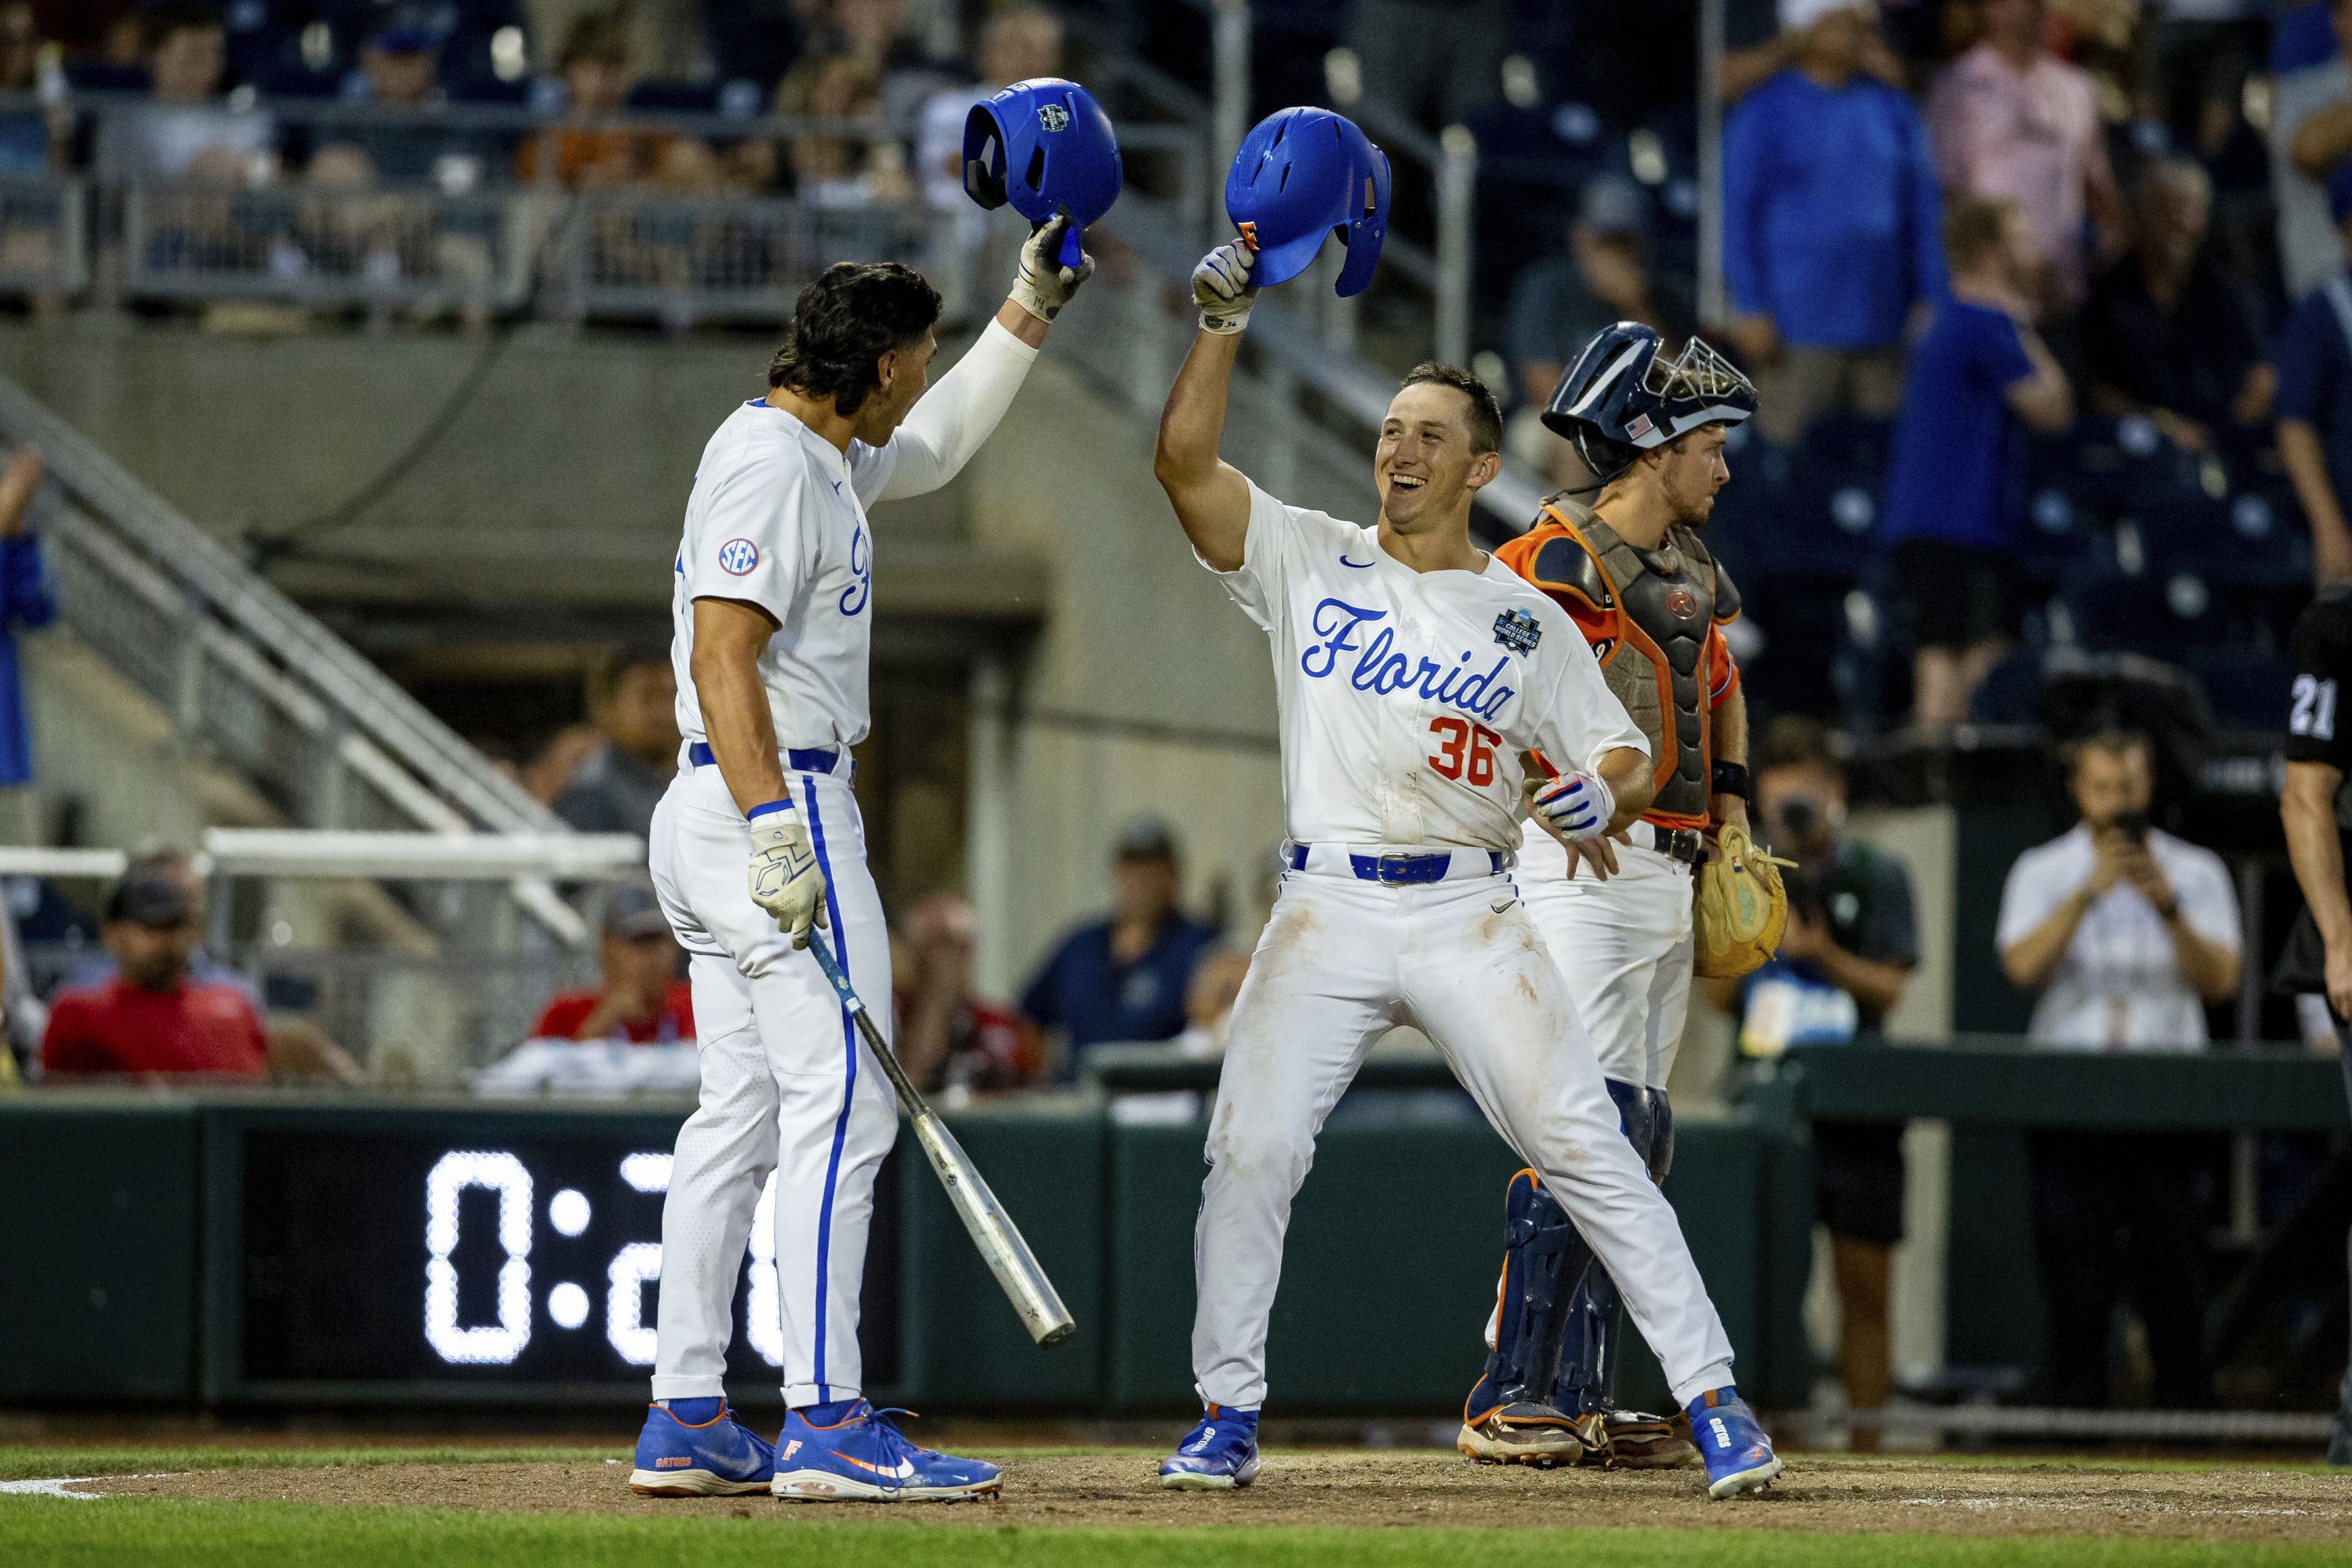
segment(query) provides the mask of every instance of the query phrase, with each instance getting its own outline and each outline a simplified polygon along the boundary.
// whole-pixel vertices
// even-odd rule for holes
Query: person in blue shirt
[[[1217,939],[1213,929],[1187,918],[1176,908],[1181,878],[1174,838],[1165,821],[1146,816],[1129,823],[1118,838],[1112,870],[1113,909],[1109,918],[1082,926],[1066,936],[1021,997],[1021,1011],[1043,1028],[1064,1030],[1067,1040],[1057,1075],[1066,1081],[1074,1077],[1080,1052],[1095,1043],[1171,1040],[1185,1028],[1185,994],[1196,962]]]
[[[2278,384],[2273,405],[2279,453],[2304,510],[2312,536],[2315,586],[2352,576],[2352,531],[2347,531],[2344,500],[2352,486],[2352,276],[2340,265],[2334,275],[2297,302],[2281,331],[2273,353]],[[2326,186],[2330,213],[2352,248],[2352,163],[2332,175]]]
[[[1947,215],[1945,244],[1951,272],[1951,297],[1937,308],[1927,331],[1912,354],[1888,465],[1881,538],[1893,554],[1898,588],[1915,641],[1915,723],[1928,736],[1946,732],[1965,717],[1969,695],[2005,652],[2013,629],[2008,558],[2016,508],[2012,441],[2018,421],[2042,432],[2062,430],[2074,416],[2069,381],[2031,325],[2031,286],[2040,258],[2011,205],[1969,199]]]
[[[1882,418],[1895,414],[1901,395],[1903,334],[1914,307],[1942,299],[1948,287],[1939,245],[1939,192],[1924,124],[1907,96],[1862,68],[1875,26],[1868,12],[1851,0],[1782,0],[1783,23],[1801,27],[1793,66],[1774,75],[1733,109],[1724,131],[1724,274],[1734,311],[1733,339],[1759,375],[1759,427],[1774,442],[1791,443],[1817,414],[1840,405]]]
[[[42,460],[36,447],[19,447],[0,477],[0,789],[18,789],[34,780],[33,754],[14,634],[17,628],[35,629],[49,625],[57,616],[57,605],[49,590],[39,541],[27,523],[27,513],[43,479]]]

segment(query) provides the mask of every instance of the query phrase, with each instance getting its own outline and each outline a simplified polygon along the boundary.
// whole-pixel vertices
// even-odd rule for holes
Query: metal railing
[[[249,941],[232,940],[227,924],[236,882],[263,884],[263,908],[274,907],[278,883],[395,881],[448,899],[469,883],[586,884],[592,912],[601,887],[643,875],[645,846],[630,835],[575,834],[560,827],[553,831],[493,835],[399,832],[211,829],[190,861],[190,874],[209,883],[207,952],[250,984],[275,1018],[299,1017],[347,1048],[377,1077],[422,1083],[451,1083],[522,1042],[551,994],[595,982],[595,954],[579,944],[441,944],[434,950],[302,948],[290,944],[290,932],[264,929]],[[121,875],[130,858],[120,849],[0,848],[0,875],[102,879]],[[87,971],[99,955],[88,946],[57,943],[26,947],[7,975],[11,1010]]]
[[[252,191],[141,182],[124,188],[121,244],[124,290],[135,298],[261,299],[327,305],[511,310],[530,298],[541,206],[530,197],[410,191],[337,191],[278,188]]]
[[[358,653],[122,468],[120,464],[14,382],[0,376],[0,437],[42,449],[49,478],[37,508],[64,623],[171,719],[179,745],[242,774],[290,821],[316,827],[420,829],[437,834],[570,832],[562,822]],[[513,897],[539,927],[572,945],[587,942],[587,927],[542,879],[518,880]]]
[[[583,126],[517,105],[449,105],[425,110],[308,100],[266,106],[275,121],[307,130],[314,144],[386,132],[474,138],[464,144],[490,151],[541,137],[533,181],[496,191],[476,167],[477,188],[330,189],[294,179],[251,188],[49,176],[19,182],[24,210],[48,214],[51,254],[70,259],[26,291],[93,274],[97,295],[267,300],[328,308],[536,312],[554,320],[782,321],[800,288],[835,259],[893,258],[919,261],[956,296],[971,273],[972,242],[988,229],[967,209],[936,210],[919,198],[881,203],[840,184],[796,199],[623,188],[571,194],[553,183],[561,138]],[[1113,60],[1105,68],[1171,113],[1198,118],[1121,126],[1131,184],[1105,229],[1143,250],[1159,279],[1183,288],[1201,247],[1219,232],[1225,147],[1239,137],[1231,80],[1216,113],[1136,60]],[[1251,429],[1290,432],[1318,424],[1354,447],[1376,431],[1394,387],[1357,355],[1355,302],[1332,296],[1336,255],[1286,293],[1286,309],[1263,305],[1253,331],[1266,416]],[[1468,359],[1471,205],[1477,152],[1466,131],[1434,138],[1369,97],[1354,106],[1369,130],[1398,156],[1431,161],[1440,185],[1441,243],[1434,256],[1391,232],[1382,256],[1409,286],[1433,289],[1435,348],[1456,363]],[[635,113],[590,127],[702,137],[738,148],[759,138],[829,137],[866,145],[903,140],[908,131],[879,121]],[[1514,531],[1532,517],[1539,485],[1515,466],[1481,495],[1488,512]],[[1247,64],[1247,6],[1213,8],[1227,68]],[[90,94],[75,100],[76,112],[103,118],[140,100]],[[12,187],[0,183],[0,289],[8,288],[6,227]],[[1181,332],[1182,312],[1163,311],[1154,333]],[[1128,313],[1089,309],[1072,321]]]

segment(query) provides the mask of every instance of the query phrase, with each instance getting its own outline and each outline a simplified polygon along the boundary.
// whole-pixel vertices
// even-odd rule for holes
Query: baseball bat
[[[968,1232],[1037,1345],[1049,1349],[1069,1339],[1076,1325],[1024,1238],[997,1201],[980,1172],[908,1078],[830,950],[823,931],[811,929],[808,948],[889,1079],[912,1119],[917,1137]]]

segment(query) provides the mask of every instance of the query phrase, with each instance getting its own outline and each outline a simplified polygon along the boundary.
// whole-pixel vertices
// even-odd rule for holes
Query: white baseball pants
[[[780,1326],[783,1396],[794,1406],[858,1396],[863,1375],[856,1328],[876,1173],[898,1135],[896,1095],[810,953],[798,951],[748,894],[749,831],[716,766],[684,766],[654,816],[650,860],[656,890],[689,958],[701,1070],[698,1107],[680,1131],[665,1207],[654,1398],[719,1396],[735,1292],[757,1204],[771,1170],[776,1173],[774,1214],[778,1325],[755,1325],[755,1341]],[[786,775],[827,881],[828,940],[887,1037],[891,986],[887,924],[866,862],[862,824],[843,762],[839,778],[802,772]]]
[[[1687,1013],[1693,966],[1691,868],[1647,847],[1638,827],[1635,844],[1614,847],[1620,871],[1603,883],[1583,866],[1572,882],[1566,876],[1568,850],[1539,828],[1529,827],[1516,877],[1529,912],[1563,978],[1605,1078],[1664,1091]]]
[[[1266,1331],[1292,1201],[1311,1165],[1315,1137],[1370,1047],[1391,1026],[1412,1024],[1426,1033],[1499,1133],[1558,1197],[1615,1279],[1681,1404],[1730,1382],[1731,1347],[1669,1206],[1630,1145],[1560,977],[1508,876],[1497,874],[1401,887],[1360,879],[1340,873],[1287,872],[1235,1006],[1206,1150],[1210,1167],[1196,1229],[1193,1364],[1203,1400],[1249,1410],[1264,1402]]]

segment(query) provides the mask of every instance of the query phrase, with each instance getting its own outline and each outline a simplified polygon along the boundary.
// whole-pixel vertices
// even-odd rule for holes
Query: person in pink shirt
[[[2047,52],[2045,0],[1985,0],[1980,8],[1986,36],[1939,77],[1928,99],[1927,129],[1938,174],[1947,193],[2013,203],[2042,260],[2035,291],[2041,317],[2071,315],[2084,301],[2093,247],[2084,219],[2095,222],[2102,250],[2120,246],[2125,228],[2122,203],[2107,157],[2093,80],[2087,73]]]

